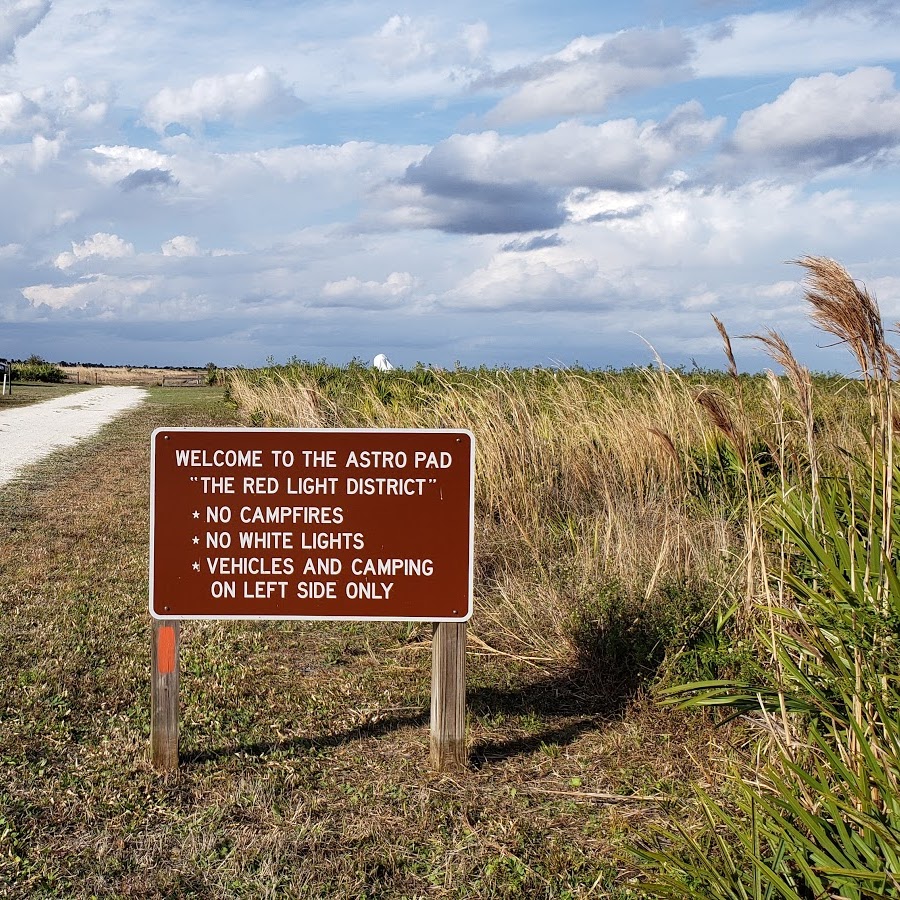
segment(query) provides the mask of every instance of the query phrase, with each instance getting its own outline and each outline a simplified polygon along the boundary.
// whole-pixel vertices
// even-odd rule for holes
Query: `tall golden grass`
[[[805,480],[817,485],[821,470],[842,468],[845,452],[861,452],[865,446],[866,393],[854,379],[812,378],[775,331],[756,336],[785,373],[765,376],[740,376],[726,327],[716,319],[725,347],[727,373],[677,371],[663,365],[615,373],[580,370],[420,370],[383,373],[357,366],[341,369],[314,363],[231,372],[228,391],[248,423],[278,427],[466,427],[476,435],[477,626],[495,644],[509,651],[559,660],[583,650],[584,628],[601,641],[610,628],[659,644],[666,631],[670,655],[737,595],[749,600],[768,589],[767,562],[774,549],[764,545],[756,503],[763,483]]]

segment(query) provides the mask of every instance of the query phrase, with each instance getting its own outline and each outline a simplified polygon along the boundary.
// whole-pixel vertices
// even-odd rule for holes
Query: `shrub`
[[[14,381],[32,382],[62,383],[65,379],[65,373],[57,366],[44,360],[40,357],[33,355],[24,361],[13,361],[12,366],[12,377]]]

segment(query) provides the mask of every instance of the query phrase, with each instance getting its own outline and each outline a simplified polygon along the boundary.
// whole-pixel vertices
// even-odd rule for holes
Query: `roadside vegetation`
[[[706,786],[673,803],[669,816],[630,844],[642,861],[641,890],[657,896],[743,898],[900,897],[900,740],[898,532],[900,521],[894,501],[894,379],[900,359],[888,343],[875,300],[832,260],[806,257],[807,297],[814,323],[849,348],[860,379],[812,377],[776,330],[748,336],[765,348],[782,375],[740,376],[728,332],[717,319],[728,369],[722,374],[651,369],[612,373],[576,371],[435,371],[389,372],[300,364],[236,374],[229,391],[251,424],[317,427],[470,427],[477,436],[478,621],[483,639],[498,651],[578,667],[619,699],[649,690],[665,707],[713,712],[712,721],[740,723],[717,734],[743,741],[743,752],[719,768],[719,777],[696,773]]]
[[[0,678],[8,687],[0,701],[0,897],[587,898],[859,898],[900,896],[898,549],[893,395],[897,358],[885,339],[875,302],[830,260],[806,259],[810,308],[817,325],[849,346],[860,379],[812,375],[775,331],[758,334],[779,374],[740,375],[729,335],[720,322],[727,371],[671,371],[664,364],[621,372],[578,370],[378,370],[302,362],[229,373],[226,388],[152,389],[149,400],[80,447],[52,458],[0,491]],[[187,622],[182,649],[182,766],[176,775],[160,777],[148,765],[150,620],[146,610],[149,435],[154,427],[232,425],[285,427],[468,427],[476,434],[476,607],[468,635],[468,769],[440,776],[427,770],[430,629],[406,624]]]
[[[43,383],[30,383],[14,382],[10,393],[0,395],[0,413],[4,410],[32,404],[78,392],[86,388],[71,384]]]
[[[48,362],[38,355],[33,355],[22,361],[12,361],[12,381],[29,382],[60,383],[65,380],[65,374],[59,366]]]

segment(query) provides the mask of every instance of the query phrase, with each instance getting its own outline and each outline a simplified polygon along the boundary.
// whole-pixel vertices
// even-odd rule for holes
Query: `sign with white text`
[[[157,618],[226,618],[466,621],[472,612],[474,466],[474,436],[467,430],[327,430],[234,428],[200,429],[164,428],[154,431],[151,441],[150,613]]]

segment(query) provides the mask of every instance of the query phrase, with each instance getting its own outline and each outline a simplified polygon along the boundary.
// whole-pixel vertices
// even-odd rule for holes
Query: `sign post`
[[[474,439],[470,431],[454,429],[162,429],[153,432],[151,451],[150,615],[154,616],[152,750],[154,764],[161,768],[177,767],[179,622],[183,619],[284,619],[434,622],[431,757],[437,770],[458,767],[465,762],[465,624],[472,612],[474,472]]]
[[[170,771],[178,768],[180,637],[180,621],[153,619],[151,661],[151,755],[154,768],[165,771]]]
[[[465,669],[466,623],[434,623],[433,632],[430,736],[430,760],[433,769],[438,772],[464,769],[466,759],[465,740],[466,690]]]

